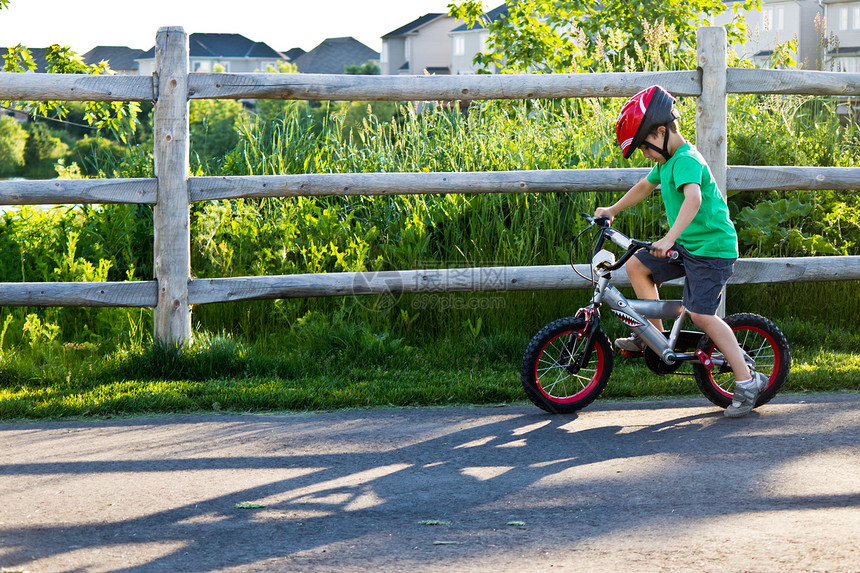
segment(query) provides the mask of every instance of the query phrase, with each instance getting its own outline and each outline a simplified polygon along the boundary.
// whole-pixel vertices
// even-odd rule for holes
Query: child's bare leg
[[[626,263],[625,268],[632,285],[637,298],[645,300],[659,300],[659,292],[657,286],[653,280],[651,270],[646,267],[637,257],[633,257]],[[662,332],[663,330],[661,319],[649,319],[650,322]]]
[[[744,353],[741,349],[733,332],[727,323],[718,316],[705,314],[691,313],[691,317],[694,323],[704,331],[716,345],[727,360],[733,371],[736,381],[749,381],[752,375],[744,357]]]

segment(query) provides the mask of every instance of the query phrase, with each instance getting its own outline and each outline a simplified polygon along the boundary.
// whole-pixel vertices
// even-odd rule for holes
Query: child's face
[[[656,162],[662,164],[666,162],[665,158],[662,154],[650,147],[644,144],[639,147],[645,158]],[[658,131],[650,133],[646,138],[645,141],[650,143],[660,149],[663,147],[664,131],[658,128]]]

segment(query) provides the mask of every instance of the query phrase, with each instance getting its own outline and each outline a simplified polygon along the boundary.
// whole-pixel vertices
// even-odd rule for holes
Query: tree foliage
[[[140,104],[136,102],[87,102],[84,118],[88,124],[94,126],[100,131],[107,131],[126,144],[131,143],[130,138],[135,132],[137,125],[136,119],[140,109]],[[105,60],[96,64],[88,64],[68,46],[55,44],[46,49],[46,72],[68,74],[114,74]],[[2,70],[6,72],[21,73],[36,70],[36,64],[28,48],[20,44],[9,48],[5,57]],[[31,102],[11,102],[7,101],[0,104],[37,115],[51,114],[62,119],[68,114],[66,102],[51,101]],[[9,0],[0,0],[0,9],[8,8]]]
[[[508,73],[538,72],[555,73],[591,70],[629,70],[632,61],[641,61],[644,54],[657,48],[659,59],[670,62],[694,51],[696,28],[711,24],[714,18],[730,8],[721,0],[610,0],[600,3],[583,0],[517,0],[508,3],[507,12],[494,22],[487,22],[482,0],[465,0],[449,4],[450,15],[471,25],[482,24],[490,32],[486,51],[475,56],[474,61],[486,71],[494,67]],[[761,7],[761,0],[741,0],[732,5],[733,18],[726,27],[730,41],[742,39],[745,32],[743,12]]]
[[[380,75],[380,68],[375,64],[369,62],[362,65],[346,65],[344,68],[344,73],[350,75]]]
[[[136,102],[93,102],[87,102],[84,117],[86,122],[101,131],[107,131],[125,143],[129,143],[128,138],[135,133],[136,125],[136,117],[140,110],[140,105]],[[103,60],[97,64],[88,64],[69,47],[55,44],[46,49],[46,73],[77,74],[87,74],[100,75],[113,73],[107,62]],[[7,102],[3,104],[37,115],[45,115],[52,114],[63,120],[69,112],[65,101],[20,102]],[[36,70],[36,65],[28,49],[20,44],[9,49],[3,67],[4,71],[19,73]]]
[[[7,175],[13,173],[24,164],[24,150],[27,138],[27,134],[14,118],[7,116],[0,116],[0,175]]]

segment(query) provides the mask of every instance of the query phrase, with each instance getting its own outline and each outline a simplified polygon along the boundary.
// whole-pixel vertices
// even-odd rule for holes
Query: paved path
[[[860,395],[781,396],[744,419],[727,420],[703,399],[594,404],[577,416],[549,416],[530,406],[463,409],[405,409],[281,415],[206,415],[119,420],[0,424],[0,570],[39,572],[162,571],[344,571],[348,572],[441,571],[860,571]]]

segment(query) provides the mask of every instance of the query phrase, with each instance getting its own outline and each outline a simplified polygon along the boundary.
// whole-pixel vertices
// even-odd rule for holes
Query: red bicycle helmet
[[[662,154],[668,161],[668,129],[664,139],[663,150],[645,141],[649,133],[658,127],[666,125],[681,115],[674,108],[675,98],[659,85],[654,85],[639,92],[625,103],[616,122],[616,134],[624,159],[630,158],[633,152],[643,144],[647,145]]]

